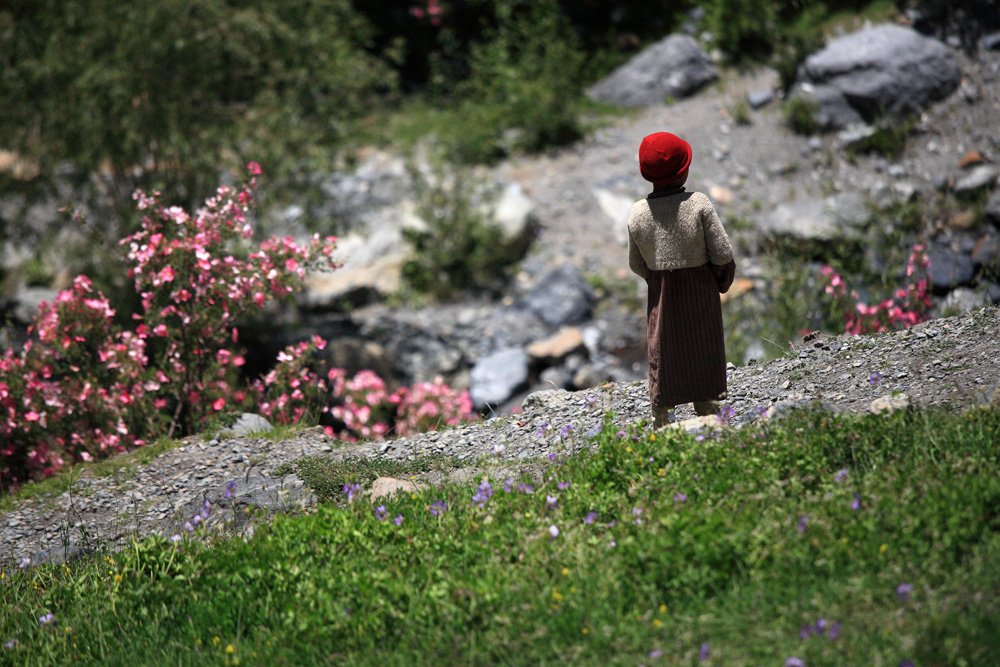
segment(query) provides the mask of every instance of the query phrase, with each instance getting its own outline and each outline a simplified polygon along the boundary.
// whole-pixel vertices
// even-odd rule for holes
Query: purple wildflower
[[[695,440],[699,442],[703,441],[705,439],[705,435],[701,434],[699,434],[695,436]]]
[[[560,533],[559,528],[554,524],[549,527],[548,531],[552,539],[554,539],[558,537]]]
[[[493,445],[493,451],[495,455],[499,458],[501,458],[506,449],[505,444],[501,443]]]
[[[674,495],[673,500],[676,502],[686,502],[688,498],[689,497],[685,494],[679,492]]]
[[[377,520],[382,521],[386,519],[387,513],[386,509],[384,505],[380,505],[374,510],[374,515]]]
[[[561,430],[561,437],[565,437],[572,433],[572,432],[574,428],[571,424],[566,424]]]
[[[510,493],[512,491],[513,487],[513,480],[509,478],[504,481],[504,490],[506,493]]]
[[[642,525],[641,517],[643,510],[640,508],[633,508],[631,511],[632,515],[636,517],[635,521],[633,523],[636,525]]]
[[[202,518],[199,514],[195,514],[193,518],[192,522],[196,528],[203,520]]]
[[[805,663],[800,658],[793,656],[789,656],[786,660],[784,664],[785,667],[805,667]]]
[[[807,528],[809,520],[807,515],[803,515],[798,522],[797,529],[799,533],[804,533]]]
[[[900,602],[909,602],[913,588],[912,584],[906,583],[902,583],[897,586],[896,590],[896,594],[897,598]]]
[[[31,558],[29,557],[24,557],[20,559],[19,564],[19,569],[23,569],[27,568],[30,564],[31,562]]]
[[[598,517],[598,512],[592,511],[586,515],[584,519],[584,523],[588,525],[592,524]]]
[[[557,483],[557,487],[559,490],[563,490],[568,489],[571,483],[568,481],[563,481],[565,482],[561,482]]]
[[[447,504],[442,500],[439,499],[430,505],[430,511],[433,516],[440,516],[447,508]]]
[[[194,531],[194,527],[191,522],[185,522],[184,526],[184,529],[193,534]]]
[[[361,485],[356,483],[345,483],[343,487],[342,492],[348,496],[348,502],[352,502],[360,493],[362,489]]]
[[[900,662],[898,667],[915,667],[913,662],[907,659],[905,659]]]
[[[617,521],[613,520],[609,522],[605,525],[609,528],[611,528],[615,527]]]
[[[860,501],[860,496],[858,492],[855,492],[853,500],[851,506],[852,510],[857,511],[860,507],[861,502]]]
[[[704,662],[708,659],[709,653],[709,642],[703,642],[700,647],[699,656],[699,661]]]
[[[207,498],[204,503],[204,510],[203,514],[206,519],[210,516],[211,510],[211,506],[210,502]]]
[[[882,377],[878,371],[873,371],[869,376],[868,383],[872,386],[877,386]]]
[[[181,541],[182,539],[181,535],[179,534],[175,534],[169,538],[169,541],[175,544]]]
[[[834,622],[830,627],[828,631],[827,635],[830,640],[834,640],[838,638],[840,630],[842,624],[839,622]]]
[[[655,650],[650,651],[648,655],[649,658],[655,659],[661,657],[663,653],[662,650],[658,649],[653,649]]]
[[[15,637],[10,640],[3,645],[7,649],[11,649],[18,643],[18,639]]]
[[[758,406],[754,409],[758,414],[758,415],[762,417],[766,415],[768,408],[765,406]]]
[[[616,432],[616,437],[620,437],[618,438],[624,437],[625,433],[625,432],[620,430]]]
[[[548,424],[542,424],[537,432],[538,437],[540,437],[540,438],[545,436],[548,430],[549,426]]]
[[[493,494],[492,485],[484,479],[479,486],[477,492],[472,499],[474,503],[476,503],[477,507],[483,507]]]
[[[230,498],[234,496],[236,491],[237,483],[236,481],[229,481],[226,486],[225,498]]]
[[[57,621],[52,613],[47,613],[44,615],[39,617],[38,622],[39,627],[43,627],[47,625],[56,625]]]
[[[401,526],[403,522],[403,516],[404,515],[400,514],[394,518],[394,522],[396,526]]]
[[[550,461],[554,461],[556,458],[556,453],[554,452],[550,452],[547,456],[547,457]]]
[[[553,509],[557,506],[558,500],[558,496],[548,495],[546,497],[546,505],[548,509]]]
[[[847,480],[849,476],[849,472],[847,468],[843,468],[838,471],[834,477],[834,481],[838,483],[842,483]]]
[[[828,625],[828,621],[824,618],[821,618],[816,621],[815,627],[817,634],[822,634],[826,629]]]
[[[586,396],[584,400],[587,407],[590,408],[594,407],[596,403],[596,398],[592,396]]]
[[[727,426],[735,415],[735,411],[733,407],[727,405],[720,408],[717,415],[717,419],[719,423]]]
[[[802,641],[815,634],[816,629],[811,625],[806,625],[799,629],[799,637]]]
[[[531,494],[534,489],[532,485],[527,483],[521,482],[523,483],[518,484],[517,489],[523,493],[527,494]]]

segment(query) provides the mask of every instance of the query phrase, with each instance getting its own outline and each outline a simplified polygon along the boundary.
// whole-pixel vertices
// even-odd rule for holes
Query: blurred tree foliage
[[[263,164],[271,176],[283,177],[306,167],[321,147],[335,145],[352,119],[396,86],[396,75],[389,62],[367,50],[372,30],[347,0],[145,0],[133,3],[114,0],[34,0],[9,3],[0,12],[0,146],[38,164],[41,175],[50,174],[65,160],[86,173],[111,175],[117,201],[127,202],[134,186],[162,189],[183,203],[194,204],[212,192],[221,168],[240,166],[250,157]]]

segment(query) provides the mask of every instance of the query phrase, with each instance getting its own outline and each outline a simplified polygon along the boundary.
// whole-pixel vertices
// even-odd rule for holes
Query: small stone
[[[869,406],[869,411],[873,414],[890,414],[897,411],[905,411],[910,409],[911,405],[909,397],[905,394],[899,394],[884,396],[874,400]]]

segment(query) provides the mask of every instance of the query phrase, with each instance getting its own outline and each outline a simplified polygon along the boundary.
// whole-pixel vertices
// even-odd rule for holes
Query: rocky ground
[[[568,455],[590,445],[610,410],[615,425],[622,427],[649,418],[649,400],[644,382],[609,383],[583,391],[546,390],[528,395],[519,414],[396,440],[342,446],[315,428],[282,440],[251,433],[208,438],[192,437],[144,465],[126,466],[114,475],[98,477],[85,467],[66,493],[27,501],[0,516],[1,557],[11,565],[59,560],[105,543],[113,546],[132,536],[181,534],[197,514],[206,525],[244,532],[252,530],[254,516],[309,507],[316,500],[295,474],[271,475],[279,467],[303,457],[409,459],[435,453],[456,459],[460,468],[450,473],[453,479],[476,480],[484,470],[496,476],[503,468],[530,465],[551,454]],[[717,417],[696,418],[690,405],[679,407],[675,427],[708,434],[719,428],[739,428],[758,419],[779,418],[784,411],[818,405],[829,411],[858,413],[931,407],[955,411],[991,404],[1000,408],[1000,308],[988,307],[957,316],[923,323],[907,330],[860,337],[815,334],[776,361],[728,369],[729,397],[722,406],[733,410],[724,422]],[[443,473],[433,473],[415,481],[435,484]]]

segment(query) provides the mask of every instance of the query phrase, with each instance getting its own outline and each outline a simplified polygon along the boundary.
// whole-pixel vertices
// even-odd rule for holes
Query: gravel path
[[[0,515],[1,557],[11,563],[57,561],[103,543],[122,543],[128,536],[158,534],[167,537],[183,531],[183,523],[205,515],[205,501],[209,502],[208,526],[230,520],[227,530],[250,531],[255,508],[264,516],[272,512],[307,507],[316,501],[295,475],[270,476],[277,467],[305,456],[407,459],[426,454],[442,454],[468,463],[467,472],[483,457],[492,457],[495,445],[505,445],[504,461],[519,463],[541,459],[550,452],[571,453],[589,445],[610,409],[616,424],[625,425],[649,417],[649,402],[645,384],[611,383],[584,392],[546,391],[529,395],[520,415],[397,440],[341,446],[313,427],[285,441],[246,436],[207,440],[194,437],[146,464],[101,479],[85,468],[66,494],[24,502],[17,510]],[[766,363],[729,369],[729,398],[724,404],[734,408],[730,425],[737,428],[760,418],[763,411],[775,412],[820,402],[830,410],[863,413],[878,399],[906,396],[911,405],[956,410],[989,403],[1000,404],[1000,308],[990,307],[955,317],[931,321],[902,331],[863,337],[815,335],[787,355]],[[695,418],[689,404],[678,409],[679,426],[689,430],[720,428],[717,418]]]

